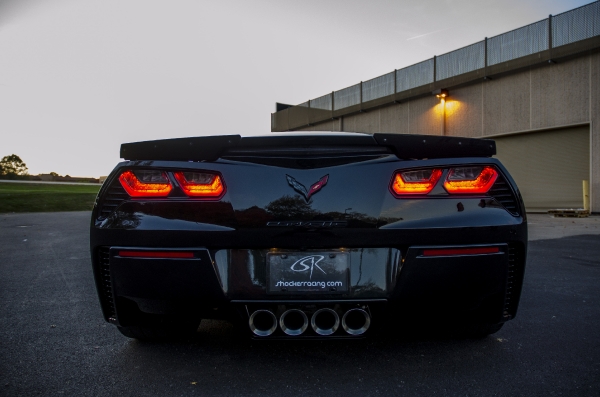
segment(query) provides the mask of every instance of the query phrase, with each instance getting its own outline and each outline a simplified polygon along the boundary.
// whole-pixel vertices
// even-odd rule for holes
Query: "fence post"
[[[552,16],[550,13],[548,20],[548,30],[549,58],[549,63],[551,63],[553,62],[552,57],[553,39],[552,30]]]
[[[486,79],[488,75],[487,71],[488,63],[488,39],[489,38],[485,37],[484,42],[484,47],[485,45],[484,52],[484,79]]]
[[[363,95],[363,83],[361,80],[360,85],[360,104],[359,111],[362,112]]]
[[[393,102],[396,103],[397,87],[397,69],[394,69],[394,98]]]
[[[333,121],[334,117],[335,104],[334,101],[334,91],[332,91],[331,94],[331,118]]]

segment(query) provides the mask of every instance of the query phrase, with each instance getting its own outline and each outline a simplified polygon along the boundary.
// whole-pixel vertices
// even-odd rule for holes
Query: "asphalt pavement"
[[[600,225],[598,218],[556,220],[544,215],[530,217],[530,242],[524,287],[518,316],[497,333],[482,340],[469,340],[438,336],[385,336],[357,341],[291,342],[263,342],[237,339],[228,323],[216,321],[202,322],[196,339],[183,343],[148,344],[125,338],[102,319],[92,276],[88,248],[89,212],[68,213],[0,214],[0,396],[66,395],[71,396],[159,396],[218,395],[369,396],[374,395],[455,396],[596,396],[600,395]]]

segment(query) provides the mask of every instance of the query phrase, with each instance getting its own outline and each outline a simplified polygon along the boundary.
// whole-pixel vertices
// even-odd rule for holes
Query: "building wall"
[[[507,168],[518,185],[528,212],[545,212],[552,209],[563,208],[561,209],[581,208],[583,204],[582,180],[589,180],[590,162],[589,148],[590,134],[589,124],[582,126],[521,134],[515,134],[495,137],[498,157]]]
[[[591,116],[591,143],[590,147],[591,161],[591,174],[590,189],[592,204],[592,211],[596,212],[600,212],[600,52],[590,56],[590,89],[589,112]]]
[[[482,80],[459,87],[447,87],[450,95],[445,104],[445,118],[443,104],[434,96],[427,96],[365,112],[354,114],[299,130],[322,131],[383,132],[405,134],[419,134],[476,137],[485,137],[545,130],[584,124],[589,124],[591,133],[590,151],[591,159],[591,174],[590,187],[593,212],[600,212],[600,52],[556,63],[533,67],[489,80]]]

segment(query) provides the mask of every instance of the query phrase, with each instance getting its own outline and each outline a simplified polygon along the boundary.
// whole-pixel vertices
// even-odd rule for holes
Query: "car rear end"
[[[201,318],[224,318],[239,323],[255,338],[353,338],[365,335],[376,325],[402,327],[412,322],[451,322],[468,324],[489,334],[516,315],[524,271],[527,235],[525,211],[516,185],[500,162],[491,156],[495,153],[494,141],[438,137],[325,133],[306,135],[276,135],[265,137],[208,137],[135,143],[121,146],[125,160],[114,169],[98,195],[91,222],[91,251],[95,277],[104,317],[129,336],[140,337],[149,329],[187,326],[192,330]]]

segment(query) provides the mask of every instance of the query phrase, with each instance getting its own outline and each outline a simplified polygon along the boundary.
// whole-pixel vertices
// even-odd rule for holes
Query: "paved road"
[[[530,395],[548,396],[565,395],[598,396],[600,392],[600,235],[578,235],[558,239],[533,241],[530,246],[524,291],[518,317],[493,336],[477,341],[446,338],[411,337],[406,339],[386,337],[361,341],[301,342],[288,343],[240,341],[233,338],[229,324],[214,321],[201,324],[197,339],[189,343],[146,344],[126,339],[102,320],[90,269],[87,244],[88,212],[0,215],[0,396],[63,395],[83,396],[294,395],[318,396],[413,395],[501,396]]]
[[[529,241],[559,238],[563,237],[590,234],[600,234],[600,216],[595,215],[584,218],[555,218],[547,214],[528,214],[528,227]]]

